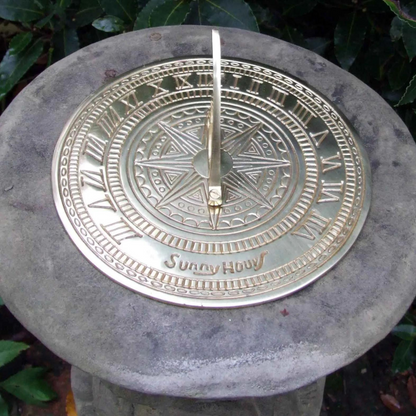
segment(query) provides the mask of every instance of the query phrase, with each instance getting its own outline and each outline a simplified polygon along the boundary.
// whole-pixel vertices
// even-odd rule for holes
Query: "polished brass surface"
[[[208,163],[209,167],[208,188],[208,204],[213,207],[222,205],[223,201],[221,181],[221,124],[220,120],[221,116],[221,51],[220,36],[218,30],[212,30],[212,37],[213,63],[213,97],[211,110],[209,113],[210,125],[213,126],[209,129],[208,140]]]
[[[221,91],[220,133],[223,137],[220,150],[215,157],[221,161],[218,171],[209,160],[207,130],[213,128],[215,106],[213,58],[201,56],[171,60],[140,68],[123,75],[98,91],[81,105],[66,126],[57,144],[53,166],[53,189],[58,212],[69,234],[83,254],[98,268],[113,280],[140,293],[166,302],[197,307],[234,307],[255,304],[286,296],[314,281],[339,261],[352,245],[363,225],[370,204],[370,174],[368,160],[357,135],[336,107],[316,91],[289,75],[257,63],[227,58],[221,60]],[[210,204],[210,187],[214,177],[220,181],[221,205]]]

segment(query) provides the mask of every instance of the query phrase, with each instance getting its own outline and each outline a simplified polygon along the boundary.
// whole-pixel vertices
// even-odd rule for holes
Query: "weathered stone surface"
[[[99,379],[73,367],[71,377],[72,388],[75,393],[75,397],[78,416],[207,416],[308,416],[319,416],[321,411],[325,381],[324,377],[305,387],[283,395],[257,398],[253,397],[238,400],[218,401],[178,398],[163,396],[156,396],[143,394],[121,388]]]
[[[168,305],[135,294],[106,278],[84,259],[68,238],[56,214],[51,191],[50,171],[54,146],[66,122],[79,103],[105,82],[109,74],[121,73],[156,60],[177,56],[206,54],[210,52],[210,28],[184,26],[152,29],[118,36],[85,48],[47,69],[15,99],[0,120],[0,291],[8,306],[21,322],[57,354],[91,374],[127,388],[152,394],[200,398],[234,398],[252,396],[267,396],[290,391],[314,381],[354,360],[386,335],[406,310],[416,292],[416,226],[414,218],[416,195],[416,147],[407,129],[392,109],[374,92],[352,76],[313,53],[275,39],[239,30],[221,29],[224,55],[255,60],[287,71],[313,86],[335,102],[349,119],[362,137],[372,162],[373,196],[369,217],[360,237],[352,250],[337,267],[311,286],[288,298],[258,306],[231,310],[197,310]],[[285,309],[290,313],[286,317],[279,312]]]

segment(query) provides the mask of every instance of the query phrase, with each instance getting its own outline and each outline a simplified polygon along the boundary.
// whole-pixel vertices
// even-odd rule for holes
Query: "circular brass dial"
[[[212,106],[213,86],[212,58],[194,58],[166,61],[135,70],[116,79],[82,104],[68,123],[57,144],[53,167],[54,195],[59,214],[69,234],[83,254],[108,277],[133,290],[160,300],[183,305],[202,307],[230,307],[254,304],[285,296],[314,281],[340,260],[353,243],[362,227],[370,202],[370,175],[368,161],[355,132],[334,105],[311,88],[292,77],[275,69],[251,62],[225,58],[221,62],[221,143],[220,156],[221,205],[210,204],[210,170],[205,130]]]

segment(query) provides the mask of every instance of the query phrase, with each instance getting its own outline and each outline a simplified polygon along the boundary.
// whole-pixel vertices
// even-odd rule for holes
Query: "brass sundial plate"
[[[208,170],[206,149],[201,140],[212,97],[212,60],[204,57],[172,60],[137,69],[120,77],[102,88],[80,106],[65,128],[57,144],[53,164],[53,189],[57,209],[67,231],[81,252],[102,272],[115,281],[137,292],[162,301],[196,307],[235,307],[255,304],[286,296],[314,281],[336,264],[352,245],[363,225],[370,203],[370,181],[369,162],[356,134],[343,116],[326,98],[296,79],[269,67],[242,60],[222,59],[221,116],[222,145],[221,156],[221,176],[224,202],[221,207],[208,206],[207,184]]]

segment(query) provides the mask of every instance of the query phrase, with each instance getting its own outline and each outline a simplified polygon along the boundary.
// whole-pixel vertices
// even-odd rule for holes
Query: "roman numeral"
[[[310,133],[310,136],[315,144],[315,145],[318,149],[322,143],[328,135],[329,134],[329,130],[326,130],[321,132],[315,133]]]
[[[288,95],[288,93],[274,86],[272,86],[272,90],[270,94],[267,98],[269,100],[282,107],[284,106],[284,104],[285,100]]]
[[[256,95],[260,94],[258,93],[261,84],[263,84],[263,81],[260,81],[255,79],[251,79],[251,82],[249,87],[246,91]]]
[[[320,215],[317,210],[312,210],[308,216],[292,233],[292,234],[312,241],[316,239],[318,235],[322,235],[330,223],[330,219],[328,219]]]
[[[190,74],[186,75],[177,75],[172,77],[175,79],[176,85],[176,90],[180,90],[184,89],[191,88],[194,86],[186,80],[190,77]]]
[[[121,122],[124,118],[119,115],[116,110],[112,107],[110,107],[107,111],[103,113],[101,117],[97,120],[97,122],[107,134],[110,137],[115,130],[120,124]]]
[[[235,90],[239,90],[240,88],[239,89],[238,84],[239,80],[243,77],[241,75],[233,74],[234,80],[233,85],[230,86],[231,89]]]
[[[334,161],[337,160],[341,160],[341,156],[339,152],[337,152],[337,154],[333,156],[326,158],[321,157],[322,171],[324,173],[325,173],[332,170],[340,168],[343,165],[339,162]]]
[[[337,202],[340,200],[340,196],[334,194],[337,193],[342,194],[344,186],[344,181],[338,182],[326,182],[322,179],[322,188],[318,198],[317,203],[333,202]]]
[[[102,225],[103,230],[119,245],[123,240],[136,237],[142,237],[142,235],[133,230],[123,218],[119,221],[106,225]]]
[[[293,110],[289,111],[305,128],[308,124],[316,115],[301,102],[297,101],[297,103]]]
[[[169,90],[162,88],[161,85],[163,81],[163,79],[161,79],[158,81],[153,83],[149,83],[146,85],[153,87],[155,90],[153,97],[155,97],[163,94],[168,92]]]
[[[133,112],[136,108],[143,104],[143,101],[139,101],[134,90],[126,95],[121,99],[120,100],[121,103],[125,104],[125,114],[128,115]]]
[[[81,170],[81,186],[85,186],[87,184],[103,191],[106,192],[106,188],[104,180],[103,170],[99,168],[99,171],[93,171]]]
[[[197,74],[199,78],[198,79],[197,87],[205,87],[212,86],[213,84],[213,77],[212,73],[202,72],[198,72]]]
[[[83,143],[82,148],[82,153],[91,156],[101,164],[103,163],[104,155],[107,143],[107,141],[99,137],[92,134],[88,134]]]
[[[110,197],[106,194],[104,199],[98,200],[88,205],[88,207],[92,208],[109,209],[114,211],[115,213],[117,210],[112,201]]]

